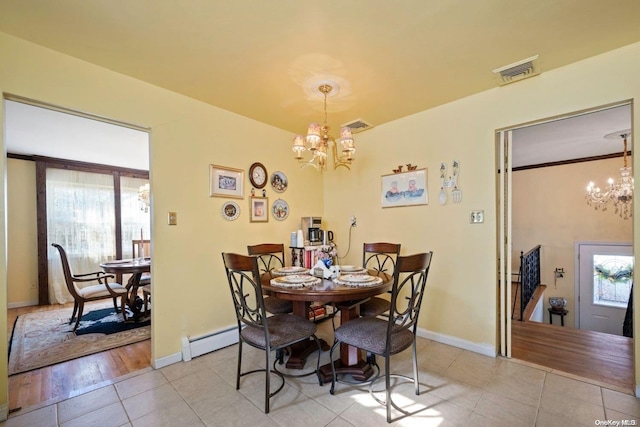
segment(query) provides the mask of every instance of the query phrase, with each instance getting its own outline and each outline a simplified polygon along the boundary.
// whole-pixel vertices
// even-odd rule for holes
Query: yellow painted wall
[[[37,246],[35,162],[13,159],[7,159],[7,250],[7,296],[9,307],[16,307],[37,304],[38,300],[38,291],[37,287],[38,279]]]
[[[384,240],[403,243],[402,254],[433,250],[434,256],[419,326],[436,334],[456,338],[464,343],[497,348],[497,268],[498,264],[497,231],[497,175],[495,137],[496,130],[546,118],[640,97],[640,44],[635,44],[552,71],[545,71],[539,76],[494,89],[394,121],[356,135],[357,145],[356,161],[350,174],[342,171],[325,175],[325,216],[331,228],[339,231],[340,240],[345,243],[349,216],[354,213],[358,219],[358,227],[353,230],[352,251],[346,260],[350,263],[358,263],[362,242]],[[398,165],[408,163],[428,168],[430,205],[422,206],[382,209],[380,205],[380,176],[389,173]],[[459,183],[463,192],[462,203],[440,206],[436,200],[439,189],[438,169],[441,162],[451,163],[455,159],[461,163]],[[469,225],[470,210],[485,210],[485,224]],[[634,111],[633,122],[635,129],[640,122],[640,116]],[[637,226],[639,219],[636,215],[632,222]],[[638,240],[638,226],[633,236]]]
[[[358,264],[363,241],[379,240],[401,241],[404,254],[427,250],[435,251],[420,326],[437,334],[492,349],[497,349],[496,254],[496,193],[495,130],[507,126],[640,96],[639,70],[640,43],[508,86],[501,87],[383,125],[357,135],[357,159],[351,171],[342,170],[321,175],[312,170],[300,170],[290,156],[291,134],[15,38],[0,33],[0,91],[151,127],[150,181],[153,189],[152,204],[154,297],[152,358],[156,360],[179,352],[181,336],[196,335],[234,323],[220,255],[223,250],[245,252],[247,244],[268,241],[287,241],[300,216],[322,213],[327,228],[334,230],[343,254],[346,249],[350,214],[359,217],[346,262]],[[249,224],[247,215],[248,199],[240,201],[243,212],[238,220],[230,223],[221,218],[220,209],[225,199],[208,197],[208,164],[214,163],[247,170],[253,161],[262,161],[270,171],[281,170],[290,178],[290,188],[280,196],[292,206],[289,221]],[[430,205],[426,206],[380,209],[380,176],[407,162],[429,168]],[[437,205],[437,170],[440,163],[457,159],[461,164],[460,184],[464,194],[461,204]],[[0,404],[6,401],[6,316],[0,316]],[[469,225],[468,219],[470,209],[484,209],[485,224]],[[166,226],[167,211],[178,211],[178,226]],[[6,265],[0,262],[0,289],[6,289]],[[6,212],[2,209],[0,239],[5,240]],[[6,305],[6,292],[0,292],[0,304]],[[6,245],[0,245],[0,257],[6,257]],[[278,196],[270,190],[271,202]]]
[[[519,266],[520,251],[526,252],[537,245],[541,245],[541,282],[547,285],[545,297],[558,296],[564,297],[568,300],[567,309],[571,312],[565,319],[565,325],[575,328],[576,301],[574,297],[575,291],[575,242],[633,242],[633,220],[625,220],[614,214],[612,206],[605,212],[596,211],[585,202],[584,193],[587,184],[591,181],[599,182],[601,186],[605,184],[608,177],[617,175],[622,163],[622,158],[580,163],[513,172],[513,240],[513,250],[514,272]],[[564,268],[565,276],[554,281],[554,270],[558,267]],[[544,309],[544,321],[549,322],[549,313]],[[549,306],[545,300],[545,307]]]
[[[0,91],[149,127],[151,131],[150,175],[152,202],[154,301],[152,343],[152,359],[156,360],[181,352],[181,337],[200,334],[235,324],[228,288],[224,278],[221,251],[246,252],[246,245],[264,242],[288,242],[291,231],[298,229],[300,216],[322,213],[322,181],[320,175],[312,171],[299,169],[291,157],[289,133],[38,46],[0,32]],[[280,196],[292,206],[289,218],[281,222],[272,219],[267,223],[248,223],[248,188],[243,200],[237,200],[242,213],[235,222],[226,221],[221,214],[222,204],[229,199],[209,197],[209,164],[217,164],[247,170],[254,161],[261,161],[270,172],[283,171],[289,179],[289,189],[281,194],[266,190],[271,203]],[[0,405],[7,403],[6,316],[0,316]],[[0,306],[7,306],[7,263],[0,264]],[[178,212],[178,226],[167,226],[168,211]],[[0,241],[6,241],[4,228],[8,219],[3,205]],[[0,245],[0,259],[6,257],[6,245]],[[0,197],[4,197],[4,185],[0,185]],[[0,176],[6,176],[4,165]],[[315,196],[309,197],[311,188]]]

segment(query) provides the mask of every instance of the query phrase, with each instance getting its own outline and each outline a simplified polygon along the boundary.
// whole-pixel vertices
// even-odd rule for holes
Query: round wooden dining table
[[[133,313],[133,320],[137,321],[141,318],[143,302],[138,295],[138,289],[140,285],[140,280],[143,273],[150,272],[151,261],[148,257],[143,259],[128,259],[108,261],[100,264],[100,266],[105,272],[113,274],[131,274],[126,287],[128,291],[127,304],[130,309]]]
[[[382,278],[382,283],[374,286],[345,286],[334,283],[332,279],[324,279],[318,284],[310,287],[296,288],[275,286],[271,284],[271,279],[278,277],[269,272],[262,275],[261,280],[263,291],[275,297],[293,302],[293,314],[308,319],[311,302],[334,303],[340,311],[341,325],[359,316],[360,304],[372,297],[386,292],[392,287],[393,277],[385,273],[373,270],[369,270],[368,274]],[[335,361],[336,372],[340,374],[351,374],[355,380],[363,381],[369,378],[373,373],[372,367],[362,358],[360,349],[341,343],[340,352],[340,359]],[[312,340],[292,346],[291,353],[286,365],[287,368],[300,369],[304,367],[306,356],[318,348]],[[320,377],[323,382],[329,382],[332,378],[331,364],[320,366]],[[329,348],[324,342],[323,351]]]

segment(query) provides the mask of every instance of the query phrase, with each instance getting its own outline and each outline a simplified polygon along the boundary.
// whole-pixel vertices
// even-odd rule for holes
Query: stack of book
[[[324,305],[318,302],[312,302],[310,306],[309,313],[309,320],[314,321],[320,320],[325,317],[333,314],[333,307],[329,305]]]
[[[304,268],[311,268],[316,265],[319,258],[317,251],[322,248],[329,248],[331,247],[322,245],[320,246],[306,246],[304,253]]]

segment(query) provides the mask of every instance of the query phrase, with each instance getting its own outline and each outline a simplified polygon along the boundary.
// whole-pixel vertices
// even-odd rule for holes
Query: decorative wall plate
[[[288,185],[288,181],[286,175],[279,171],[275,171],[271,176],[270,182],[273,188],[276,192],[282,193],[287,189]]]
[[[272,206],[272,214],[275,219],[280,221],[284,220],[288,217],[289,213],[289,207],[286,201],[281,199],[277,199]]]
[[[238,204],[234,202],[230,201],[223,203],[222,210],[222,214],[224,218],[230,221],[237,219],[240,213],[240,208]]]

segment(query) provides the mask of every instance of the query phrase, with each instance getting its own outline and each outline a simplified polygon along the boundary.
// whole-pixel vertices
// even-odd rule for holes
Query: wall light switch
[[[474,224],[483,223],[484,221],[484,211],[482,210],[477,210],[475,211],[471,211],[470,214],[470,223]]]
[[[168,225],[177,225],[177,213],[175,212],[169,212],[168,215]]]

